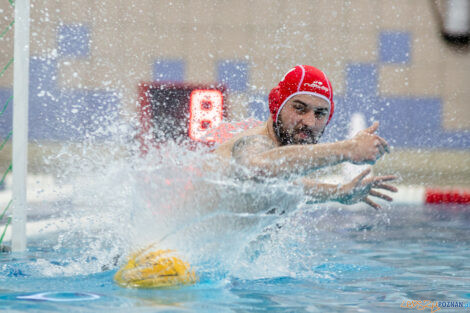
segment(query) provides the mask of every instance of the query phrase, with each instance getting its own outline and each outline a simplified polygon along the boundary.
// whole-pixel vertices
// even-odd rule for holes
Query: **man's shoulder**
[[[218,155],[226,157],[231,157],[234,153],[239,153],[247,149],[256,148],[265,150],[275,148],[275,144],[270,137],[262,134],[245,134],[247,135],[238,136],[218,146],[214,151]]]
[[[250,135],[241,137],[233,143],[231,151],[231,156],[236,160],[240,160],[244,158],[268,151],[275,148],[277,146],[270,137],[265,135],[258,134],[254,135]]]
[[[237,134],[227,141],[219,145],[214,151],[217,154],[224,157],[231,157],[233,148],[235,144],[240,147],[242,144],[246,145],[250,143],[260,143],[264,142],[267,143],[272,142],[269,136],[264,133],[266,133],[265,129],[266,125],[263,125],[247,130]]]
[[[275,143],[273,141],[269,136],[260,134],[250,134],[252,135],[248,135],[237,138],[233,143],[232,148],[232,150],[238,149],[251,145],[255,145],[259,146],[259,145],[268,147],[273,148],[275,147]]]

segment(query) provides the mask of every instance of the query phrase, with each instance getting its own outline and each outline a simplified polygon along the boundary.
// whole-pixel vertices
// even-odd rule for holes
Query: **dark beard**
[[[293,133],[289,133],[282,124],[281,120],[279,120],[275,122],[274,121],[273,126],[275,134],[281,145],[281,146],[297,144],[317,144],[319,139],[322,134],[320,136],[316,137],[310,129],[306,127],[297,130]],[[294,137],[298,132],[303,132],[309,136],[305,139],[296,140]]]

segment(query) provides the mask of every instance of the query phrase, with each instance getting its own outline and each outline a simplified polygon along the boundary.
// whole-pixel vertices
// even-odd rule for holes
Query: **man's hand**
[[[378,122],[374,122],[373,125],[368,128],[361,131],[351,139],[348,141],[350,145],[347,152],[348,160],[354,164],[373,164],[384,154],[389,151],[389,146],[387,142],[382,138],[375,133],[378,128],[379,124]]]
[[[390,197],[374,189],[382,189],[394,192],[399,191],[395,186],[383,183],[394,180],[398,177],[393,175],[364,178],[369,174],[371,170],[367,169],[357,176],[349,183],[340,187],[338,193],[337,201],[344,204],[353,204],[361,201],[366,203],[376,209],[381,209],[380,205],[370,199],[369,196],[377,197],[389,201],[394,200]]]

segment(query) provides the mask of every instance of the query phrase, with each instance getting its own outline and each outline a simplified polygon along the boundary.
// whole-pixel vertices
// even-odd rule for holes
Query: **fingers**
[[[369,197],[367,197],[362,200],[362,201],[369,205],[375,209],[377,210],[382,208],[381,207],[381,206],[376,203],[368,198]]]
[[[359,183],[362,180],[371,172],[371,168],[369,168],[365,170],[359,174],[359,175],[354,178],[352,182],[355,184]]]
[[[398,188],[394,186],[386,184],[379,184],[373,187],[378,188],[386,190],[393,192],[398,192]]]
[[[385,148],[381,143],[377,143],[376,145],[379,151],[378,150],[379,154],[375,157],[377,157],[377,159],[384,155],[387,152]]]
[[[386,140],[379,136],[377,136],[375,137],[379,140],[380,144],[387,153],[390,153],[390,148],[388,142]]]
[[[369,193],[371,195],[385,200],[390,202],[393,201],[393,198],[387,195],[381,193],[374,190],[370,190]]]
[[[382,183],[385,182],[394,180],[398,178],[397,176],[393,175],[389,175],[385,176],[381,176],[375,177],[374,178],[373,186],[377,186]]]
[[[366,129],[364,130],[368,133],[371,134],[375,132],[378,129],[379,125],[379,121],[378,123],[377,121],[373,123],[373,125]]]

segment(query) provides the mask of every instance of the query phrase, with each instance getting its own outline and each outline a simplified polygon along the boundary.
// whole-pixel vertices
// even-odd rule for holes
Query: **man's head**
[[[316,144],[322,135],[328,120],[330,112],[330,104],[325,100],[321,98],[306,94],[298,94],[289,99],[285,104],[277,120],[273,124],[275,132],[277,135],[281,145],[296,144]]]
[[[277,86],[271,90],[269,97],[269,107],[273,121],[274,130],[278,138],[282,145],[291,144],[307,144],[317,143],[323,133],[324,129],[331,119],[334,110],[333,91],[330,82],[324,73],[314,67],[306,65],[298,65],[288,72]]]

